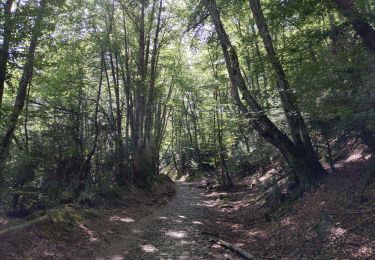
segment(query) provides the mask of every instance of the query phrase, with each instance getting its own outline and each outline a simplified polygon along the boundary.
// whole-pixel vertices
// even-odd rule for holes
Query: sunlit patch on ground
[[[220,200],[218,199],[216,200],[205,200],[201,202],[203,203],[199,203],[196,205],[200,206],[207,207],[214,207],[219,205],[220,204]]]
[[[245,244],[243,243],[235,243],[236,246],[240,248],[245,246]]]
[[[243,227],[244,228],[242,224],[232,224],[231,227],[233,230],[238,231],[242,231]]]
[[[353,257],[357,258],[361,258],[361,259],[365,258],[369,258],[369,257],[373,256],[374,252],[374,248],[370,245],[364,245],[360,247],[357,252],[353,254]]]
[[[145,244],[147,245],[141,245],[140,247],[144,252],[149,253],[153,253],[158,252],[158,249],[154,246],[150,244]]]
[[[218,244],[214,244],[213,243],[212,248],[219,249],[222,247]]]
[[[170,237],[179,239],[187,237],[187,233],[184,231],[169,231],[164,234]]]
[[[330,230],[330,238],[333,240],[340,237],[344,236],[344,235],[347,231],[347,230],[340,227],[332,227]]]
[[[205,197],[214,197],[225,196],[229,194],[225,192],[218,192],[214,191],[216,192],[212,192],[208,194],[204,194]]]
[[[110,216],[110,221],[112,222],[116,221],[128,223],[132,223],[136,221],[135,220],[131,218],[127,217],[112,216],[111,218]]]
[[[363,149],[362,151],[362,149],[357,149],[344,161],[347,162],[352,162],[361,161],[359,160],[365,159],[366,154],[365,156]]]
[[[138,229],[131,229],[131,232],[134,234],[140,234],[144,232]]]
[[[259,181],[263,183],[264,182],[266,181],[277,173],[277,170],[276,169],[272,169],[270,170],[263,175],[263,176],[259,178]]]
[[[79,227],[89,236],[90,242],[97,242],[99,240],[96,236],[94,232],[86,227],[81,223],[79,223]]]
[[[181,240],[180,244],[185,245],[195,244],[196,242],[195,241],[191,241]]]
[[[0,218],[0,225],[6,225],[9,221],[6,219]]]
[[[362,148],[358,148],[351,152],[350,154],[345,160],[338,162],[335,165],[336,168],[341,168],[345,167],[347,163],[353,163],[367,161],[371,159],[372,157],[372,155],[365,152],[366,151]]]
[[[265,239],[269,237],[268,233],[262,230],[256,228],[249,230],[247,233],[249,236],[254,237]]]
[[[296,230],[298,228],[298,224],[294,221],[292,217],[288,217],[284,218],[281,222],[281,226],[283,227],[287,227],[291,230]]]
[[[241,209],[249,206],[249,203],[247,203],[243,201],[240,200],[240,201],[231,202],[231,203],[223,207],[222,205],[220,211],[229,213],[237,211]]]

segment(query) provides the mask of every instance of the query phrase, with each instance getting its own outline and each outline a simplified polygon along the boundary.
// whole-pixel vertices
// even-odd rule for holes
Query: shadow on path
[[[226,259],[225,254],[226,250],[211,244],[208,240],[208,237],[201,233],[207,229],[205,222],[210,221],[216,221],[215,212],[212,208],[211,202],[204,196],[203,191],[192,184],[180,183],[177,184],[175,197],[165,206],[159,209],[152,214],[137,221],[124,221],[129,225],[129,229],[121,234],[119,238],[116,242],[109,245],[99,253],[97,259],[112,259],[114,260],[131,259]]]

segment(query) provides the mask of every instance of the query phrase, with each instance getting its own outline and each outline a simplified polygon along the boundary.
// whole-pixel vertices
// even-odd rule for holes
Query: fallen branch
[[[227,248],[240,255],[246,259],[249,260],[255,260],[255,258],[253,255],[246,251],[232,244],[221,239],[216,239],[212,238],[211,241]]]
[[[33,220],[27,222],[16,226],[10,227],[0,231],[0,235],[6,234],[7,233],[11,231],[14,231],[22,229],[44,221],[50,218],[48,217],[50,216],[46,215],[44,216],[43,216]]]

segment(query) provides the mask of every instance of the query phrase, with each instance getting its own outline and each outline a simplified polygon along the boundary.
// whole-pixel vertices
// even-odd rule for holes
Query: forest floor
[[[290,202],[282,196],[285,185],[283,177],[277,178],[280,189],[277,193],[270,186],[270,179],[279,174],[274,168],[267,169],[245,178],[236,180],[236,185],[228,190],[213,189],[210,178],[191,183],[176,182],[175,188],[176,192],[172,198],[171,182],[161,187],[157,193],[134,195],[125,206],[112,208],[79,210],[81,217],[73,218],[75,224],[67,229],[65,224],[46,222],[24,230],[10,233],[6,236],[0,236],[0,259],[49,259],[53,258],[74,259],[229,259],[242,259],[239,255],[211,242],[210,238],[220,238],[248,251],[258,259],[370,259],[375,257],[375,231],[373,227],[375,219],[375,184],[366,185],[368,168],[373,164],[372,158],[361,150],[356,149],[336,164],[337,171],[325,178],[317,191],[307,193],[296,201]]]
[[[0,235],[0,259],[111,259],[116,260],[129,259],[233,259],[233,253],[211,243],[207,226],[208,222],[215,221],[215,211],[203,192],[198,183],[191,183],[177,182],[172,191],[171,183],[163,184],[156,193],[135,194],[124,206],[111,208],[107,207],[100,209],[74,209],[74,205],[66,205],[64,209],[59,212],[57,221],[46,220],[26,228]]]
[[[217,191],[211,190],[206,196],[210,197],[218,216],[216,222],[212,222],[209,228],[221,238],[238,246],[250,252],[258,259],[375,259],[375,181],[369,182],[369,172],[374,173],[375,167],[374,159],[360,147],[349,151],[344,158],[335,164],[336,171],[325,178],[317,190],[307,193],[301,198],[293,202],[286,200],[284,196],[280,196],[287,188],[287,183],[282,183],[283,178],[278,175],[278,192],[273,191],[270,187],[270,180],[279,174],[274,168],[259,172],[252,176],[237,180],[235,188],[225,191]]]

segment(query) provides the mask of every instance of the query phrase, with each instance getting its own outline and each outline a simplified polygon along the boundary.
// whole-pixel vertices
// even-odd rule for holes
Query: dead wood
[[[221,239],[217,238],[211,238],[210,241],[217,244],[227,248],[240,255],[244,258],[248,260],[255,260],[255,258],[253,255],[246,251],[236,246],[235,245]]]
[[[248,260],[255,260],[255,257],[251,254],[244,250],[232,244],[221,239],[218,239],[216,242],[216,243],[225,247],[235,252],[243,257]]]

